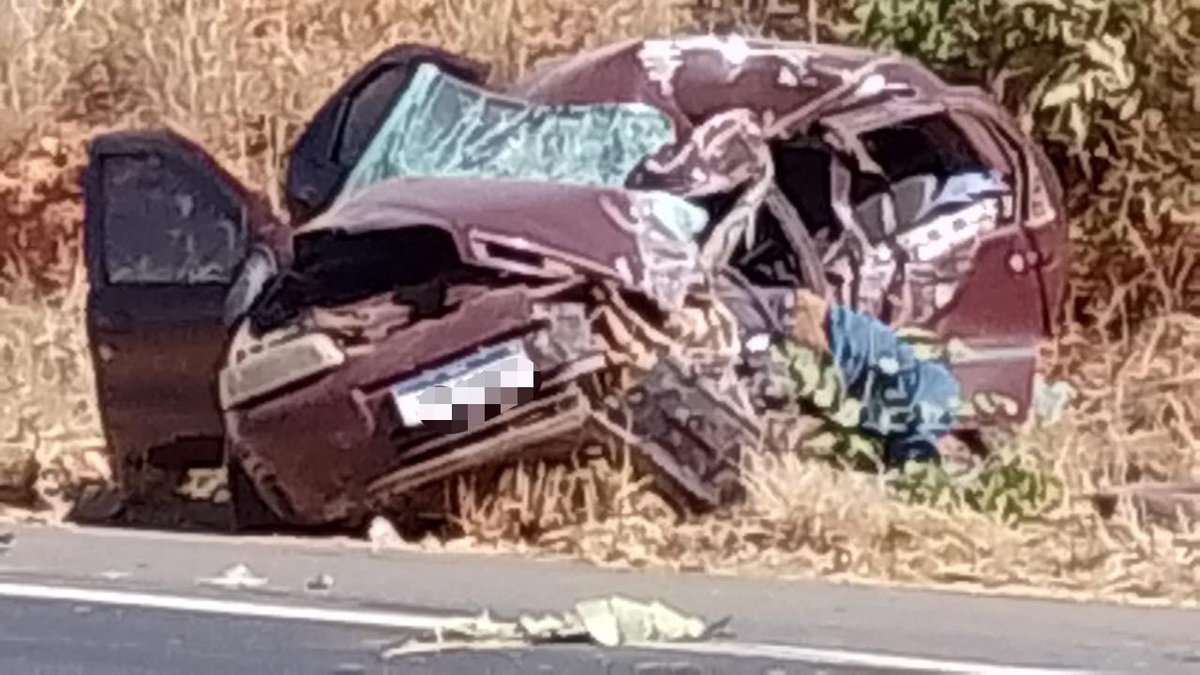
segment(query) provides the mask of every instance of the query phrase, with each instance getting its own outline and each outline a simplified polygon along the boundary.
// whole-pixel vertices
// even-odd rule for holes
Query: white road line
[[[698,654],[770,659],[830,665],[863,667],[970,675],[1094,675],[1100,671],[1039,668],[925,658],[832,649],[798,647],[800,646],[713,641],[701,643],[652,643],[632,645],[639,649],[682,652]]]
[[[379,612],[273,604],[171,595],[25,584],[0,583],[0,597],[69,601],[84,604],[97,604],[243,617],[275,619],[414,630],[430,630],[463,624],[473,617],[441,617],[393,612]]]
[[[398,612],[366,611],[260,603],[209,598],[30,584],[0,583],[0,597],[49,600],[208,614],[412,630],[431,630],[461,625],[477,618],[469,616],[443,617]],[[1096,672],[1064,669],[1042,669],[840,650],[810,648],[795,646],[716,641],[699,643],[666,643],[630,644],[631,648],[705,655],[772,659],[784,661],[970,675],[1072,675]]]

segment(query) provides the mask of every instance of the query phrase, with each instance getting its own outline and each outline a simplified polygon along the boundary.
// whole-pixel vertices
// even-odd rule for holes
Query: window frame
[[[107,153],[95,160],[100,163],[96,188],[101,215],[91,234],[99,267],[90,276],[89,282],[98,287],[137,289],[172,288],[229,288],[237,279],[252,247],[248,213],[245,203],[217,174],[204,178],[204,166],[186,154],[168,153],[142,147],[119,152]],[[107,174],[109,161],[129,158],[156,159],[163,170],[178,174],[182,183],[202,185],[205,190],[214,193],[234,208],[235,216],[232,222],[239,245],[235,252],[235,263],[228,268],[226,279],[189,282],[178,278],[169,281],[142,279],[132,280],[115,280],[112,273],[111,236],[109,217],[106,208],[109,202]]]

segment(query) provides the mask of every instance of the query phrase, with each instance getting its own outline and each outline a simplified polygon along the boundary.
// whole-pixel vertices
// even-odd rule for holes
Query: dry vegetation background
[[[594,6],[574,0],[0,0],[0,460],[51,500],[63,484],[103,473],[102,446],[83,331],[78,176],[87,136],[112,127],[169,123],[202,143],[239,178],[277,199],[281,158],[308,115],[348,73],[386,46],[399,41],[431,42],[496,64],[494,78],[508,78],[545,57],[623,37],[712,28],[851,42],[918,55],[950,78],[982,84],[1004,100],[1050,152],[1068,183],[1075,255],[1063,336],[1045,346],[1045,374],[1071,383],[1079,393],[1062,420],[1025,429],[998,457],[965,479],[932,472],[886,481],[794,457],[760,460],[751,470],[751,499],[729,512],[678,525],[663,519],[616,462],[584,461],[574,470],[523,467],[507,473],[499,493],[457,490],[461,527],[472,542],[568,554],[611,563],[811,575],[1188,602],[1200,591],[1199,541],[1186,514],[1160,512],[1154,519],[1125,502],[1104,520],[1087,497],[1101,487],[1136,481],[1200,481],[1200,293],[1195,272],[1200,216],[1200,3],[1195,0],[729,0],[690,7],[662,0],[611,0]],[[3,499],[27,497],[9,488]]]

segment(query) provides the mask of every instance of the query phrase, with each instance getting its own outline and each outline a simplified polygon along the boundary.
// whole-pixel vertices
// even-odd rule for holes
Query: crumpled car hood
[[[661,192],[637,192],[618,188],[503,179],[449,178],[394,178],[375,183],[297,230],[297,238],[332,230],[352,234],[432,225],[450,234],[464,263],[547,278],[589,275],[612,279],[642,291],[668,309],[681,307],[687,286],[700,275],[696,238],[707,225],[707,213],[681,198]]]

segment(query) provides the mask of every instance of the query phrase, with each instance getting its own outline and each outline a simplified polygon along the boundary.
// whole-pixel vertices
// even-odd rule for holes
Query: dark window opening
[[[756,286],[797,288],[806,286],[807,281],[800,261],[779,220],[766,208],[761,208],[758,213],[751,241],[747,242],[746,238],[739,239],[730,258],[730,265]]]
[[[705,211],[707,215],[707,227],[700,237],[702,239],[706,238],[715,226],[726,218],[732,211],[738,200],[742,198],[749,184],[743,183],[732,189],[726,191],[711,194],[688,197],[687,201]]]
[[[786,142],[774,145],[771,150],[776,173],[776,182],[783,194],[797,211],[807,230],[814,239],[828,243],[837,239],[842,229],[833,209],[832,198],[831,171],[834,160],[834,151],[828,144],[817,138],[809,136],[801,136]]]
[[[414,227],[356,234],[334,231],[310,234],[296,240],[294,266],[274,277],[250,313],[251,328],[260,333],[287,325],[309,307],[332,307],[354,303],[386,293],[393,293],[397,303],[411,304],[418,315],[436,313],[442,310],[447,286],[467,280],[473,272],[461,263],[454,241],[445,231],[431,227]]]
[[[218,177],[198,174],[188,167],[175,164],[156,153],[109,156],[103,159],[102,177],[103,211],[102,223],[104,262],[108,282],[113,284],[170,285],[226,284],[231,282],[245,254],[246,236],[240,202],[221,191]]]
[[[862,139],[867,152],[883,171],[888,181],[895,182],[920,174],[943,176],[961,172],[986,170],[966,136],[947,116],[939,114],[912,119],[897,125],[883,128],[863,134]]]
[[[888,236],[885,224],[885,200],[890,201],[896,232],[903,231],[938,210],[939,195],[949,179],[969,174],[984,175],[1002,168],[989,166],[959,127],[943,113],[908,120],[897,125],[875,130],[861,135],[864,149],[883,172],[883,177],[861,171],[853,171],[850,198],[856,219],[870,241],[878,241]],[[942,205],[959,208],[963,202],[955,200]],[[983,186],[975,186],[984,193],[990,193],[994,188]]]
[[[370,75],[369,79],[347,99],[338,132],[335,155],[337,162],[344,166],[353,166],[359,159],[403,91],[411,69],[404,67],[384,67]]]
[[[984,162],[965,134],[946,115],[938,114],[913,119],[861,135],[864,149],[880,168],[884,175],[862,171],[852,159],[839,154],[815,132],[772,146],[772,157],[776,171],[776,181],[784,195],[795,208],[809,233],[819,246],[830,245],[842,235],[842,225],[834,210],[831,180],[834,162],[844,162],[850,172],[849,201],[857,223],[869,240],[878,241],[886,237],[884,200],[890,201],[897,231],[902,231],[944,207],[957,208],[962,204],[961,198],[940,201],[941,192],[949,179],[967,174],[984,174],[1004,167],[993,167]],[[967,189],[975,194],[995,194],[995,187],[970,176],[967,183],[957,183],[955,189]]]

